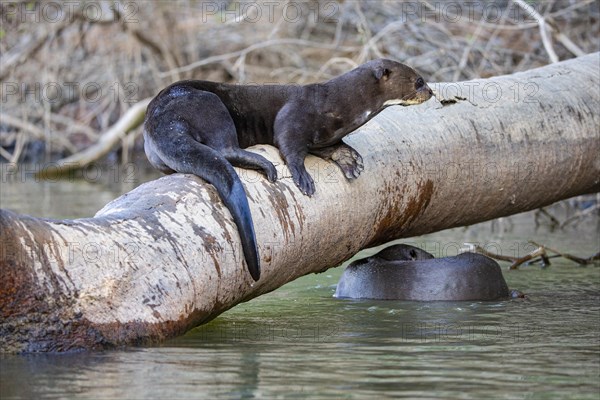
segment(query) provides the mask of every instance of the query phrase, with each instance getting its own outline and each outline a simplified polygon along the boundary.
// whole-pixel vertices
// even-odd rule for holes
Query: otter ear
[[[375,77],[378,81],[382,79],[387,80],[391,72],[389,69],[382,66],[377,66],[374,70],[374,75]]]

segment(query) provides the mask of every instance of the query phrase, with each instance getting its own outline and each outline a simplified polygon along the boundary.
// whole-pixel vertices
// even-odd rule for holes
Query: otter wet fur
[[[250,274],[256,282],[260,276],[260,264],[252,218],[243,185],[232,166],[261,170],[272,183],[278,178],[273,164],[262,156],[242,149],[257,144],[269,144],[277,147],[291,173],[294,182],[304,195],[312,196],[315,191],[314,181],[304,166],[305,156],[312,154],[337,163],[347,179],[356,179],[363,169],[362,157],[341,139],[364,124],[387,106],[419,104],[429,99],[433,93],[421,76],[412,68],[392,60],[378,59],[366,63],[344,74],[325,82],[306,85],[236,85],[197,80],[178,81],[163,90],[149,103],[144,124],[145,152],[151,164],[164,173],[188,173],[196,175],[213,185],[231,213],[239,231],[245,260]]]
[[[334,297],[342,298],[423,301],[458,301],[479,300],[484,301],[506,299],[513,297],[525,297],[521,292],[509,290],[498,263],[484,255],[473,253],[463,253],[452,257],[436,258],[431,254],[417,247],[401,244],[397,244],[386,248],[374,255],[351,263],[344,271],[339,280]]]

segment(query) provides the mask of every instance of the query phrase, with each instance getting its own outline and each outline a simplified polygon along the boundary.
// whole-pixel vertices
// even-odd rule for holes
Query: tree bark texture
[[[0,350],[7,352],[55,351],[97,348],[153,342],[179,335],[238,304],[275,289],[296,278],[339,265],[361,249],[404,237],[409,237],[535,209],[569,197],[600,191],[600,113],[600,57],[598,53],[529,71],[485,80],[432,85],[444,101],[433,100],[415,107],[389,107],[345,140],[363,156],[365,169],[358,179],[348,182],[336,165],[310,156],[306,163],[316,183],[316,194],[310,198],[299,193],[276,149],[267,145],[252,148],[277,164],[280,180],[272,184],[254,171],[238,169],[249,198],[262,264],[262,278],[255,284],[245,268],[237,228],[213,187],[195,176],[176,174],[147,183],[109,203],[92,218],[59,221],[18,215],[4,209],[0,213]]]

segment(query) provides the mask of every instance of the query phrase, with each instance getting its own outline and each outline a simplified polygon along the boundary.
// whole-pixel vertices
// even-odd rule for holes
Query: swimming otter
[[[494,260],[480,254],[472,253],[463,253],[453,257],[435,258],[430,253],[413,246],[400,244],[388,247],[373,256],[353,262],[345,270],[340,279],[334,296],[340,298],[410,300],[425,301],[448,300],[494,300],[512,297],[523,297],[520,293],[510,293],[499,266]]]

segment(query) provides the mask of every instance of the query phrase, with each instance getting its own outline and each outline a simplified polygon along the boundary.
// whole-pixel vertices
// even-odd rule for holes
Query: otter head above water
[[[386,248],[373,256],[351,263],[345,270],[340,279],[334,297],[343,298],[399,300],[430,301],[496,300],[525,296],[515,291],[510,292],[504,279],[499,265],[492,259],[477,253],[463,253],[453,257],[436,258],[423,250],[409,245],[396,245]]]

